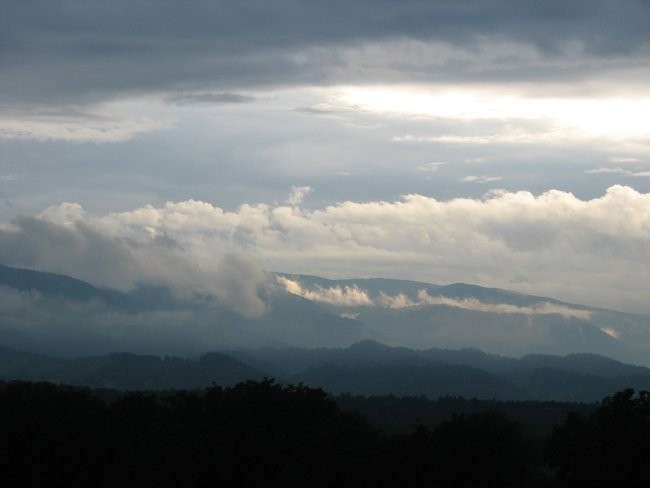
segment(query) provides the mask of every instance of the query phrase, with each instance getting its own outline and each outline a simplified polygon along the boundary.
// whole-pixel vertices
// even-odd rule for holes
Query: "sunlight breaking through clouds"
[[[481,134],[438,134],[429,136],[399,135],[392,139],[397,142],[436,142],[466,144],[489,144],[493,143],[528,144],[548,142],[559,144],[603,138],[614,141],[646,145],[645,139],[650,135],[650,97],[626,98],[621,97],[577,98],[530,97],[495,88],[478,89],[474,88],[460,89],[430,88],[420,87],[343,87],[333,90],[332,98],[343,107],[351,107],[357,110],[397,118],[430,119],[445,119],[459,122],[486,121],[495,121],[503,125],[503,129],[493,133]],[[535,122],[535,130],[528,126]]]

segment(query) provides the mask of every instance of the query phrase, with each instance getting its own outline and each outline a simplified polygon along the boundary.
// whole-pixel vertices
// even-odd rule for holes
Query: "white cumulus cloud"
[[[310,193],[313,189],[308,186],[303,186],[297,187],[292,187],[292,192],[286,202],[287,203],[293,206],[296,206],[301,204],[305,196]]]
[[[612,186],[603,196],[586,201],[566,192],[553,190],[537,195],[527,192],[494,191],[482,198],[459,198],[444,200],[412,193],[394,201],[343,202],[309,211],[297,205],[244,204],[229,212],[208,202],[192,200],[138,208],[124,212],[94,216],[72,202],[48,209],[37,217],[21,217],[0,228],[0,262],[65,273],[105,286],[127,288],[140,280],[176,282],[181,290],[195,281],[210,289],[223,255],[243,253],[264,269],[337,278],[382,276],[436,283],[466,282],[509,289],[515,281],[517,291],[558,298],[567,301],[650,313],[646,291],[650,267],[650,196],[625,186]],[[340,297],[351,297],[351,293],[341,290]]]

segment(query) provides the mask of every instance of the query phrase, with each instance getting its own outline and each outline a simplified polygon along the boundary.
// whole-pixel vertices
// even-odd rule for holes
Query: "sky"
[[[380,276],[438,283],[468,282],[635,312],[650,313],[646,290],[650,272],[650,5],[649,0],[427,0],[250,0],[230,1],[112,0],[0,0],[0,263],[65,273],[98,285],[127,290],[140,282],[173,284],[180,289],[210,290],[221,296],[232,294],[222,276],[242,275],[233,281],[259,280],[261,270],[322,275],[331,278]]]

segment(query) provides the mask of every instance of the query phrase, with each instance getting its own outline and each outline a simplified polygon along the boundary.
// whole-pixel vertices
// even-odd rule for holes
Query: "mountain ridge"
[[[213,298],[188,296],[180,299],[167,287],[144,284],[127,293],[97,287],[69,276],[0,265],[0,338],[6,345],[37,352],[69,355],[104,354],[120,350],[143,354],[191,355],[222,349],[270,346],[277,347],[346,347],[366,339],[413,349],[474,349],[510,357],[522,357],[528,354],[597,354],[626,362],[650,366],[650,317],[584,306],[518,292],[461,283],[442,285],[384,278],[335,280],[305,275],[270,273],[260,298],[266,305],[266,311],[260,316],[244,317]]]
[[[600,371],[587,371],[581,362],[570,356],[545,356],[542,362],[532,363],[524,359],[497,357],[483,353],[484,362],[466,363],[467,351],[445,351],[437,356],[430,351],[418,351],[392,347],[372,341],[365,341],[347,348],[331,349],[262,348],[243,351],[215,351],[192,358],[116,353],[100,356],[61,358],[20,351],[0,346],[0,381],[45,381],[97,388],[132,390],[202,389],[215,384],[228,386],[245,381],[272,377],[285,384],[303,384],[324,389],[334,395],[392,396],[435,399],[445,397],[491,400],[593,402],[624,389],[650,390],[650,369],[629,365],[594,355],[586,358],[589,364],[601,363]],[[501,368],[490,367],[501,362]]]

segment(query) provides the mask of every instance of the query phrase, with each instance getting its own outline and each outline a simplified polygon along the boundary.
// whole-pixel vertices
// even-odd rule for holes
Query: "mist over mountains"
[[[65,275],[0,266],[0,379],[41,380],[103,388],[140,389],[201,388],[214,382],[230,386],[240,381],[273,377],[280,381],[320,387],[334,394],[381,395],[528,400],[595,401],[622,388],[650,389],[650,338],[649,317],[565,303],[557,300],[465,284],[440,285],[387,279],[332,280],[309,276],[267,273],[264,285],[254,290],[265,311],[260,316],[245,316],[211,295],[179,294],[163,286],[140,285],[129,292],[97,287]]]
[[[263,305],[261,315],[248,316],[234,310],[227,300],[223,302],[211,295],[178,293],[165,287],[142,284],[127,292],[97,287],[67,276],[4,266],[0,266],[0,332],[2,345],[40,353],[70,356],[124,352],[187,356],[218,350],[265,347],[344,348],[363,340],[374,340],[392,346],[401,346],[417,349],[450,349],[475,348],[494,354],[517,357],[532,353],[547,354],[596,353],[630,363],[650,365],[650,317],[566,303],[553,299],[466,284],[439,285],[390,279],[331,280],[310,276],[267,273],[264,282],[252,292]]]

